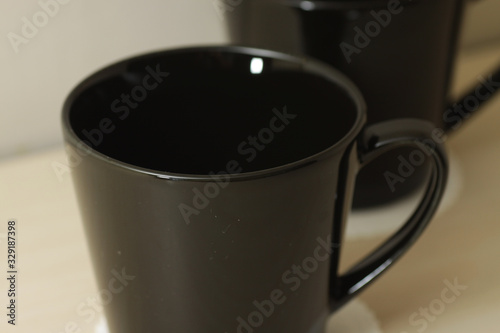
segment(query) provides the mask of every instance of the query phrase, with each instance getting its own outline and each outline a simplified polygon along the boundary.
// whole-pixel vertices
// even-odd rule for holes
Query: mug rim
[[[159,50],[128,57],[101,68],[86,77],[74,87],[65,99],[62,110],[62,120],[63,134],[66,142],[72,144],[77,150],[79,145],[85,146],[85,155],[92,156],[104,162],[133,172],[154,176],[158,178],[173,180],[208,181],[212,182],[218,175],[200,174],[188,174],[156,170],[131,164],[109,156],[86,144],[75,132],[71,124],[69,115],[74,101],[87,89],[113,74],[125,71],[127,66],[132,62],[144,60],[151,57],[166,56],[178,53],[213,52],[223,52],[262,57],[266,57],[299,64],[304,72],[318,75],[342,89],[353,103],[356,114],[354,122],[344,136],[324,150],[295,161],[270,168],[254,171],[230,174],[225,174],[229,181],[244,180],[267,177],[272,175],[284,173],[304,167],[334,154],[355,140],[356,136],[360,133],[366,121],[366,103],[359,89],[347,76],[331,66],[318,60],[305,56],[299,56],[271,50],[235,45],[205,45],[207,46],[184,47],[180,48]]]
[[[300,9],[306,11],[340,10],[367,10],[387,7],[389,1],[385,0],[276,0],[274,1],[283,5]],[[403,5],[408,5],[423,1],[425,0],[398,0]]]

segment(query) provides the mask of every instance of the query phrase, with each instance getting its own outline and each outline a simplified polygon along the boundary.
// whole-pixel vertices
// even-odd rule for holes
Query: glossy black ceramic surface
[[[72,174],[100,290],[108,290],[113,297],[105,309],[111,333],[161,332],[182,333],[259,332],[322,333],[326,317],[345,303],[394,263],[419,236],[435,212],[446,182],[447,164],[441,145],[430,140],[432,125],[420,120],[411,119],[380,123],[365,129],[365,104],[357,88],[342,74],[317,61],[258,49],[227,47],[208,47],[159,52],[125,60],[102,70],[88,78],[73,91],[64,106],[63,126],[70,159],[74,161]],[[432,172],[424,198],[414,214],[394,236],[343,276],[337,273],[344,226],[351,203],[356,174],[382,153],[401,147],[410,147],[416,156],[431,156]],[[111,281],[122,281],[120,289]]]
[[[348,76],[360,89],[367,103],[367,122],[371,124],[386,120],[410,117],[429,121],[437,128],[449,133],[462,127],[462,122],[476,112],[479,104],[471,108],[460,98],[458,106],[448,97],[462,17],[467,0],[333,0],[313,1],[291,0],[253,0],[242,1],[230,8],[221,8],[231,43],[311,56],[328,63]],[[392,192],[385,185],[384,170],[396,170],[398,164],[397,155],[409,152],[404,150],[389,153],[360,174],[355,197],[355,207],[366,207],[394,201],[412,192],[425,179],[424,167],[417,171],[397,191]],[[500,71],[484,73],[486,78],[493,73],[493,82],[500,82]],[[486,102],[489,98],[479,99],[479,103]],[[492,96],[491,91],[481,96]],[[482,84],[478,82],[471,82],[473,86]],[[474,90],[464,96],[475,94]]]

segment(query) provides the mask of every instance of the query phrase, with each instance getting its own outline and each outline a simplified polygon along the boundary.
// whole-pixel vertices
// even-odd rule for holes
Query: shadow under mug
[[[432,125],[420,120],[406,119],[365,126],[365,104],[358,89],[341,73],[317,61],[259,49],[235,47],[201,47],[153,53],[125,60],[98,71],[74,89],[64,105],[63,126],[76,191],[99,287],[107,294],[105,310],[110,331],[116,333],[157,332],[185,333],[256,332],[323,333],[326,317],[345,303],[394,263],[422,232],[434,213],[444,190],[447,172],[447,161],[441,145],[431,139]],[[411,155],[402,157],[415,166],[430,155],[433,167],[423,199],[411,217],[390,239],[345,273],[338,272],[342,235],[350,206],[357,172],[383,153],[401,147],[412,147]]]

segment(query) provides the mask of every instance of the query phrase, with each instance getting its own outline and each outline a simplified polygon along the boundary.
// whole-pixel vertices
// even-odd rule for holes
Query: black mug
[[[246,1],[234,1],[218,8],[224,16],[231,43],[297,54],[304,54],[326,62],[347,75],[360,89],[368,106],[367,119],[369,124],[400,118],[418,118],[432,122],[437,129],[450,134],[461,128],[464,121],[470,118],[482,104],[490,99],[500,86],[500,67],[496,69],[474,84],[474,89],[454,101],[450,97],[450,82],[452,77],[461,23],[467,0],[259,0]],[[411,194],[421,184],[427,173],[425,168],[420,168],[395,192],[385,185],[384,170],[396,170],[399,163],[397,156],[406,151],[399,151],[386,155],[359,175],[354,202],[355,207],[363,208],[392,202],[406,194]]]
[[[365,127],[365,104],[359,91],[343,74],[317,61],[259,49],[231,47],[205,47],[165,51],[131,58],[102,69],[81,83],[68,97],[63,109],[63,128],[69,156],[73,162],[72,174],[99,287],[114,294],[106,309],[108,325],[112,333],[162,332],[181,333],[260,332],[323,333],[326,317],[345,303],[392,265],[420,235],[436,210],[445,186],[448,165],[441,144],[432,139],[432,125],[422,120],[409,119],[392,121]],[[401,147],[413,149],[405,161],[418,165],[429,155],[432,161],[432,173],[423,199],[407,222],[387,241],[344,274],[337,272],[344,227],[350,207],[356,173],[381,154]],[[118,275],[123,283],[119,289],[114,283]]]

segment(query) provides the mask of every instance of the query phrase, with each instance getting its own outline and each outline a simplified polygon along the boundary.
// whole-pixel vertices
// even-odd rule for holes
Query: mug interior
[[[259,54],[245,50],[213,48],[164,52],[130,59],[99,72],[72,97],[67,108],[69,125],[76,136],[93,149],[116,160],[136,166],[157,171],[194,175],[207,175],[212,172],[245,173],[273,168],[297,161],[318,153],[338,143],[355,125],[360,113],[359,106],[345,88],[329,79],[326,75],[309,70],[299,58]]]

